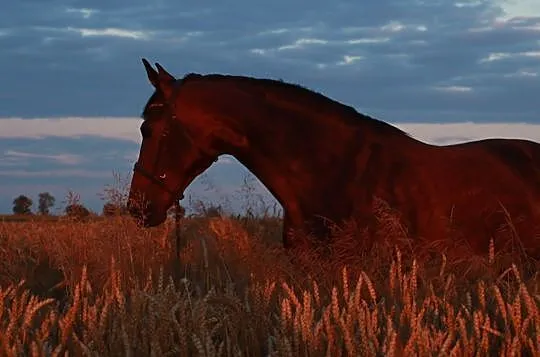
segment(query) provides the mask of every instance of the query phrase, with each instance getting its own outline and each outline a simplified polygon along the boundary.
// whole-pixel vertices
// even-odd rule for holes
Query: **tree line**
[[[31,215],[35,214],[44,215],[51,215],[51,209],[56,205],[56,198],[48,192],[43,192],[38,194],[38,201],[37,208],[34,212],[33,209],[34,201],[29,197],[22,194],[13,199],[12,213],[16,215]],[[81,203],[80,203],[78,195],[71,194],[68,198],[67,203],[64,209],[64,214],[70,216],[85,217],[89,216],[93,213]],[[112,202],[107,202],[103,205],[102,212],[102,216],[109,216],[122,215],[127,213],[127,208],[122,205],[116,204]]]

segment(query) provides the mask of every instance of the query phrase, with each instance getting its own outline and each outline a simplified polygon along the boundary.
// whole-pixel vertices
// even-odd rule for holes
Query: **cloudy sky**
[[[142,56],[159,63],[179,77],[189,72],[234,74],[283,79],[315,89],[364,113],[392,123],[424,141],[443,144],[488,137],[516,137],[540,140],[540,4],[537,0],[489,1],[416,0],[310,1],[276,0],[264,3],[242,0],[233,1],[97,0],[92,1],[44,0],[7,1],[0,15],[0,196],[0,212],[10,212],[12,199],[21,192],[37,200],[37,192],[52,192],[60,203],[69,189],[80,193],[84,204],[99,212],[103,203],[97,195],[108,184],[114,184],[113,171],[126,178],[137,156],[140,142],[139,115],[152,90],[140,60]],[[225,156],[189,188],[193,196],[208,199],[227,197],[234,202],[240,184],[247,171],[233,159]]]

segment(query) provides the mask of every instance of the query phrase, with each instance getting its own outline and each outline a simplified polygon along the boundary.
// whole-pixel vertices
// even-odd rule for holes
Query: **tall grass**
[[[173,221],[152,229],[139,229],[128,216],[78,222],[67,220],[50,221],[0,222],[0,353],[4,356],[377,356],[433,355],[450,356],[538,355],[540,351],[540,329],[538,276],[519,262],[509,263],[497,254],[496,247],[491,246],[486,257],[452,258],[442,254],[420,257],[396,247],[382,246],[362,255],[353,250],[348,260],[345,253],[357,237],[353,228],[338,232],[344,239],[330,247],[330,257],[286,252],[281,248],[281,223],[279,217],[194,217],[183,219],[181,256],[174,257]],[[383,220],[389,235],[400,231]],[[472,261],[478,267],[473,271],[469,269]]]

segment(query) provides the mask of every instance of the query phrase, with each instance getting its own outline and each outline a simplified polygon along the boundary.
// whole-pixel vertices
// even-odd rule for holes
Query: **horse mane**
[[[206,79],[211,80],[227,80],[246,83],[253,86],[263,87],[263,89],[274,88],[293,92],[291,94],[302,98],[306,102],[306,108],[315,107],[322,104],[343,115],[338,118],[342,120],[346,120],[350,125],[369,125],[371,129],[384,135],[395,135],[409,137],[409,134],[396,127],[385,122],[367,115],[358,112],[354,107],[346,105],[330,98],[321,93],[298,84],[286,82],[280,79],[259,78],[244,76],[217,74],[211,74],[203,75],[196,73],[188,73],[180,80],[183,82],[194,80]],[[158,95],[158,91],[155,91],[149,99],[144,108],[142,116],[144,118],[150,104],[155,100]]]
[[[385,135],[395,135],[409,137],[409,134],[396,127],[385,122],[367,115],[358,112],[354,107],[346,105],[330,98],[321,93],[301,85],[284,81],[280,79],[259,78],[244,76],[217,74],[211,74],[203,75],[195,73],[189,73],[181,80],[186,81],[201,79],[239,81],[255,86],[280,89],[291,91],[291,94],[301,97],[306,101],[306,108],[311,108],[310,101],[316,106],[321,104],[328,106],[339,113],[344,114],[338,119],[345,120],[352,125],[367,124],[372,129]]]

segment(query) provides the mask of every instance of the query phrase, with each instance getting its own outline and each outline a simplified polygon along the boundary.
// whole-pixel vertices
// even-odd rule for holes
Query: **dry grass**
[[[183,232],[184,242],[179,259],[173,257],[171,225],[147,230],[138,229],[130,219],[119,217],[105,220],[84,222],[56,221],[0,222],[0,352],[2,356],[278,356],[451,356],[540,355],[539,289],[536,274],[521,275],[522,266],[502,263],[493,246],[487,256],[470,258],[479,267],[472,276],[459,269],[465,263],[452,261],[443,255],[419,260],[401,250],[384,247],[351,260],[345,260],[344,251],[353,249],[353,230],[340,232],[344,238],[332,248],[339,261],[285,253],[280,247],[280,223],[276,218],[267,220],[214,218],[186,219]]]

